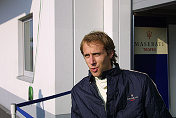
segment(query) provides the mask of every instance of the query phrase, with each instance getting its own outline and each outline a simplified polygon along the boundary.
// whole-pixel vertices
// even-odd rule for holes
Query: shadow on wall
[[[5,97],[0,97],[0,104],[4,106],[6,109],[7,107],[8,113],[10,113],[10,107],[11,103],[17,103],[17,104],[19,103],[26,102],[26,100],[19,97],[0,87],[0,96],[4,96]],[[46,116],[42,118],[55,118],[57,116],[55,115],[50,113],[44,110],[44,108],[41,104],[41,107],[36,107],[36,104],[31,104],[33,105],[28,105],[23,107],[19,107],[29,114],[35,118],[41,118],[43,117],[42,116]],[[24,117],[21,113],[17,111],[17,113],[16,111],[18,117],[16,118],[24,118]],[[41,94],[39,94],[40,92],[37,94],[42,96],[42,92]],[[64,117],[57,117],[60,118],[66,118]],[[40,112],[41,114],[41,115],[40,117],[39,114]],[[39,117],[37,117],[38,114]],[[35,109],[37,108],[38,110]]]
[[[36,114],[37,118],[45,118],[45,113],[44,106],[44,102],[39,102],[38,104],[37,102],[36,109]],[[41,98],[43,98],[42,92],[40,88],[39,91],[38,96],[39,100]]]
[[[19,15],[24,13],[29,14],[31,9],[32,1],[33,0],[0,0],[0,15],[1,13],[0,21],[0,25],[11,19],[15,18],[16,16],[20,16]]]

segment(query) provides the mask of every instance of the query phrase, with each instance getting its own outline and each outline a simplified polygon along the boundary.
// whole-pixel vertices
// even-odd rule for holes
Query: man
[[[108,35],[103,32],[92,32],[85,36],[82,41],[80,47],[81,52],[89,68],[89,75],[81,80],[78,84],[73,87],[71,95],[72,95],[72,108],[71,114],[72,118],[172,118],[165,105],[153,82],[146,74],[138,72],[120,69],[116,61],[117,56],[115,52],[115,48],[114,44],[112,40]]]

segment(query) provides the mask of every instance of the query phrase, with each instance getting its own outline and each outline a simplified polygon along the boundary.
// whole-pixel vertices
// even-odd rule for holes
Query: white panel
[[[113,40],[113,0],[104,0],[104,30]]]
[[[82,78],[88,75],[88,68],[83,58],[79,48],[80,48],[80,44],[83,37],[87,34],[94,30],[103,30],[103,0],[75,0],[75,28],[74,26],[75,30],[75,83],[79,82]]]
[[[166,3],[173,1],[176,1],[174,0],[133,0],[133,10],[136,10],[144,8],[153,6],[161,4]]]
[[[113,5],[112,12],[113,12],[112,15],[113,13],[112,19],[113,17],[112,22],[113,22],[112,25],[112,30],[113,28],[112,32],[113,36],[112,38],[116,47],[115,48],[117,56],[119,57],[119,25],[120,27],[119,23],[119,19],[120,21],[119,16],[119,0],[113,0],[112,5]],[[119,62],[119,58],[117,58],[117,64]],[[105,15],[104,17],[106,17]]]
[[[36,54],[36,56],[34,56],[35,66],[35,69],[34,82],[32,85],[35,91],[34,90],[35,99],[48,96],[55,94],[55,45],[54,26],[55,28],[54,21],[54,0],[49,0],[51,1],[45,0],[36,0],[32,2],[32,5],[31,12],[33,12],[33,19],[34,25],[33,30],[34,28],[33,34],[34,32],[34,55]],[[49,102],[44,102],[44,110],[45,110],[53,114],[55,114],[55,102],[56,101],[52,100]],[[39,13],[41,13],[40,16],[40,20],[39,17]],[[38,29],[38,25],[39,27],[39,32]]]
[[[113,40],[115,44],[116,48],[116,52],[118,56],[117,61],[120,65],[120,67],[127,69],[130,69],[130,59],[131,61],[130,54],[130,48],[131,44],[130,40],[131,34],[130,35],[131,29],[131,2],[130,0],[124,1],[110,0],[104,0],[104,30]]]
[[[31,1],[24,2],[19,0],[14,1],[6,0],[1,0],[0,5],[0,15],[1,13],[0,22],[0,52],[1,56],[0,61],[0,71],[1,75],[0,80],[0,87],[1,87],[5,90],[6,90],[19,96],[22,98],[27,99],[27,93],[26,95],[28,84],[29,83],[17,82],[19,81],[15,78],[18,76],[18,19],[21,14],[29,13],[30,9]],[[8,95],[5,95],[7,96],[0,94],[5,98],[1,101],[0,99],[0,104],[1,104],[7,108],[10,109],[10,105],[13,101],[13,99],[10,99]],[[25,4],[26,8],[24,6]]]
[[[170,111],[173,117],[176,117],[176,91],[175,93],[176,87],[176,71],[175,73],[176,67],[176,45],[175,47],[176,43],[176,25],[169,25],[169,78],[170,76],[169,80],[170,78],[169,84],[170,82]]]
[[[131,47],[131,39],[130,41],[131,37],[131,0],[120,0],[119,3],[119,61],[120,67],[125,69],[129,69],[131,68],[130,66],[131,54],[130,56],[131,51],[130,53]]]
[[[104,0],[104,32],[106,32],[112,39],[115,45],[116,54],[119,56],[119,1],[117,0]],[[117,64],[119,61],[117,57],[117,59]]]
[[[55,54],[56,61],[55,59],[56,66],[55,64],[56,71],[55,69],[56,75],[56,84],[55,82],[56,88],[56,94],[67,91],[71,90],[71,89],[73,86],[73,42],[73,7],[72,9],[73,4],[71,0],[56,0],[55,3],[55,30],[56,28],[55,35]],[[68,96],[64,96],[59,98],[56,98],[56,114],[66,114],[71,112],[71,98],[69,94]]]
[[[55,49],[54,43],[54,17],[53,15],[54,11],[53,0],[46,0],[42,1],[41,6],[41,14],[40,23],[39,20],[40,0],[29,0],[25,1],[21,0],[17,0],[13,1],[9,0],[1,0],[0,7],[0,15],[1,13],[0,22],[0,52],[1,56],[0,61],[0,70],[1,74],[0,83],[0,87],[9,92],[8,93],[0,96],[6,96],[7,99],[0,101],[0,105],[1,104],[9,109],[10,109],[10,104],[16,102],[23,102],[28,100],[28,88],[30,84],[34,90],[34,99],[40,98],[39,91],[41,91],[43,97],[55,94],[55,62],[54,64],[55,57],[54,53]],[[16,78],[18,75],[18,57],[19,59],[18,50],[18,19],[23,17],[28,13],[33,13],[33,19],[34,23],[33,27],[34,45],[34,54],[36,59],[34,83],[31,84],[17,79]],[[55,101],[53,100],[44,104],[44,107],[47,112],[54,114],[55,112]],[[10,98],[12,92],[16,96],[18,96],[14,99]],[[40,24],[40,31],[38,36],[38,24]],[[31,111],[28,106],[28,110]],[[46,113],[44,117],[47,117]],[[37,46],[37,51],[35,50]],[[27,112],[30,114],[32,112]]]

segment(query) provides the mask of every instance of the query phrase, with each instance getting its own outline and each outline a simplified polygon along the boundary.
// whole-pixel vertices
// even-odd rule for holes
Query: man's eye
[[[94,56],[100,56],[102,54],[98,53],[95,53]]]
[[[89,54],[85,54],[84,57],[87,58],[89,57]]]

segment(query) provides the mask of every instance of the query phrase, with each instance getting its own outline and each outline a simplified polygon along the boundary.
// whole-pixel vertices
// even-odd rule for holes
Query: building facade
[[[0,79],[0,97],[0,104],[1,104],[10,110],[10,103],[19,103],[28,101],[29,97],[28,93],[30,85],[33,89],[33,99],[41,98],[67,91],[71,90],[71,88],[85,76],[88,74],[88,69],[83,59],[79,49],[80,43],[84,35],[92,31],[99,30],[104,31],[113,39],[116,46],[116,50],[118,55],[118,62],[121,68],[126,69],[134,69],[135,64],[134,63],[134,26],[135,19],[137,13],[143,14],[145,10],[157,8],[165,4],[172,3],[172,0],[160,0],[156,1],[148,0],[71,0],[16,0],[12,1],[8,0],[0,0],[0,41],[1,39],[0,48],[0,52],[1,56],[0,63],[1,78]],[[36,104],[23,107],[21,108],[23,109],[34,117],[40,116],[41,117],[70,117],[71,101],[70,95],[62,97]],[[169,101],[169,108],[172,114],[176,116],[176,107],[174,88],[175,77],[174,70],[174,66],[170,66],[169,73],[168,85]],[[168,55],[171,55],[168,62],[174,65],[174,39],[175,25],[169,25],[172,38],[170,46],[171,49]],[[18,112],[18,116],[22,117]]]

